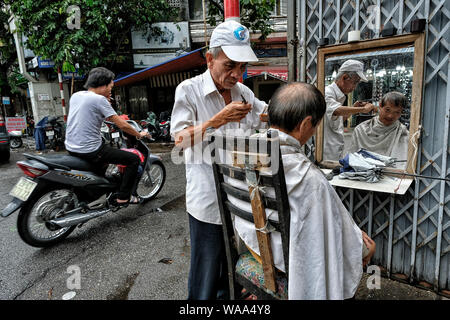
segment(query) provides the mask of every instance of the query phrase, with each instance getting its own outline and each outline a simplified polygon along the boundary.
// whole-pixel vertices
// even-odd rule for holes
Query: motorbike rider
[[[137,196],[131,195],[137,174],[140,161],[139,157],[135,154],[125,151],[113,148],[103,143],[100,129],[103,121],[106,120],[112,122],[122,131],[139,139],[149,135],[146,131],[138,132],[114,111],[110,103],[111,95],[111,91],[114,85],[113,80],[115,76],[113,72],[103,67],[98,67],[90,70],[85,86],[87,90],[74,93],[70,99],[70,107],[67,124],[65,144],[66,148],[71,155],[84,159],[92,163],[100,165],[107,164],[120,164],[126,166],[123,176],[119,191],[116,198],[110,202],[114,205],[121,206],[129,204],[138,204],[142,200]]]

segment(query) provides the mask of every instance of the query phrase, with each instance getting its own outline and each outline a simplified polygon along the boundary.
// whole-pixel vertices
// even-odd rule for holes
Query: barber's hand
[[[364,244],[366,245],[369,250],[369,254],[364,258],[363,259],[363,266],[366,266],[370,261],[375,252],[376,246],[375,242],[363,231],[362,232],[362,236]]]
[[[362,107],[368,103],[369,102],[356,101],[353,105],[353,107]]]
[[[377,107],[370,103],[366,103],[362,106],[361,110],[362,109],[361,113],[371,113],[373,111],[377,111]]]
[[[212,120],[219,121],[223,124],[225,124],[229,122],[238,122],[242,119],[250,112],[252,107],[251,104],[244,104],[243,102],[239,102],[233,101],[224,108],[218,113],[214,116]]]

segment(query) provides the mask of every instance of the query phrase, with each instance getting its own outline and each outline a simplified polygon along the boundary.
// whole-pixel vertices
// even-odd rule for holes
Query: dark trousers
[[[203,222],[196,219],[189,214],[189,218],[191,249],[191,254],[190,269],[188,281],[188,300],[204,300],[229,299],[229,295],[226,256],[224,246],[222,226]]]
[[[68,152],[73,156],[79,157],[92,163],[100,165],[107,164],[118,164],[125,165],[126,167],[123,175],[121,184],[118,195],[118,199],[123,200],[128,200],[130,197],[133,190],[138,173],[138,169],[140,162],[140,158],[135,154],[126,151],[115,149],[104,144],[97,150],[90,153],[82,153]]]

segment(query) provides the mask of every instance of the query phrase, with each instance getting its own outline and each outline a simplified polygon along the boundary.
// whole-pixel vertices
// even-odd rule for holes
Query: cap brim
[[[368,82],[368,80],[364,74],[363,72],[359,71],[357,73],[360,78],[360,80],[364,82]]]
[[[250,46],[223,46],[221,47],[226,56],[231,60],[238,62],[256,62],[259,60],[258,59],[254,53]]]

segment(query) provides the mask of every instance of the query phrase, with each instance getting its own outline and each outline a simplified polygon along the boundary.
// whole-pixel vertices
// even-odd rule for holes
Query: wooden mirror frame
[[[415,151],[412,141],[413,138],[417,147],[418,135],[413,135],[420,129],[420,120],[422,103],[424,68],[425,62],[424,58],[425,46],[425,33],[410,34],[357,42],[326,46],[318,48],[317,59],[317,87],[325,96],[325,60],[330,57],[374,51],[379,50],[388,50],[414,46],[413,80],[410,111],[411,111],[409,134],[408,152],[406,172],[411,174],[415,172],[419,150]],[[322,119],[316,131],[316,141],[315,158],[319,166],[326,168],[334,168],[340,164],[336,161],[323,161],[324,123],[324,119]],[[393,171],[403,172],[403,170],[395,169]]]

